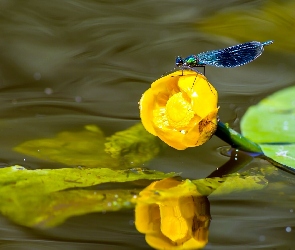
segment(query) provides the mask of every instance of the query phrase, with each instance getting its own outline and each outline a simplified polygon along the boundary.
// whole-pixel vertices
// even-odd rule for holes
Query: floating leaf
[[[276,161],[288,166],[295,168],[295,104],[294,100],[295,92],[295,87],[293,86],[277,92],[264,99],[256,105],[249,108],[241,121],[241,129],[244,136],[255,142],[259,143],[260,146],[265,154]]]
[[[224,12],[218,12],[218,14],[197,24],[198,29],[211,34],[231,37],[241,41],[248,41],[249,37],[253,37],[253,40],[262,41],[271,39],[275,41],[276,45],[269,48],[271,49],[278,48],[290,51],[295,51],[295,18],[294,13],[295,5],[295,1],[279,1],[274,0],[270,1],[265,1],[265,4],[260,9],[256,6],[252,8],[235,11],[235,10]]]
[[[110,154],[113,158],[117,160],[122,161],[122,165],[131,166],[129,165],[137,166],[154,158],[160,151],[165,145],[165,144],[156,137],[147,132],[141,123],[139,123],[126,130],[117,132],[113,135],[107,138],[106,139],[105,147],[105,151]]]
[[[132,197],[140,191],[138,190],[113,189],[97,190],[83,190],[83,188],[105,183],[126,182],[130,182],[138,180],[155,180],[175,176],[175,173],[165,174],[161,172],[153,171],[112,170],[105,168],[95,168],[81,169],[75,168],[32,170],[28,170],[20,166],[14,166],[0,169],[0,197],[1,195],[0,209],[1,213],[17,223],[23,225],[31,227],[48,227],[55,226],[71,216],[101,211],[115,211],[120,209],[134,207],[131,203]]]
[[[113,170],[105,168],[73,168],[33,170],[28,170],[20,166],[14,166],[0,169],[0,193],[1,197],[0,210],[2,214],[19,224],[31,227],[51,227],[60,224],[69,217],[94,212],[116,211],[122,209],[133,208],[136,195],[141,191],[140,186],[136,185],[137,188],[127,189],[125,185],[137,180],[157,180],[175,176],[175,173],[164,173],[156,171],[135,169],[125,170]],[[192,181],[186,180],[186,188],[177,194],[185,196],[188,194],[196,196],[201,195],[208,195],[215,191],[215,194],[222,194],[232,192],[260,189],[266,186],[267,182],[263,177],[263,172],[256,172],[247,173],[236,175],[230,175],[224,178],[216,178]],[[160,191],[150,195],[150,199],[155,199],[157,194],[166,199],[175,194],[173,187],[170,192]],[[98,185],[110,183],[112,188],[108,189],[109,185],[95,187]],[[115,183],[122,183],[116,186]]]

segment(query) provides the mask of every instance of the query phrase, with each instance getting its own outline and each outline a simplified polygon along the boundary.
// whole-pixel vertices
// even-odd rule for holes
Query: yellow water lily
[[[182,181],[178,181],[172,178],[169,178],[154,182],[144,190],[140,192],[139,197],[136,202],[135,215],[135,224],[138,231],[146,235],[145,239],[149,245],[156,249],[197,249],[202,248],[207,244],[209,231],[210,217],[210,209],[207,197],[201,196],[198,192],[195,185],[190,180]]]
[[[217,118],[218,106],[217,108],[218,94],[214,87],[210,84],[205,76],[199,73],[189,70],[176,71],[153,82],[151,86],[143,95],[139,103],[141,120],[146,130],[152,134],[158,137],[173,148],[180,150],[201,145],[211,138],[215,131],[217,126]]]

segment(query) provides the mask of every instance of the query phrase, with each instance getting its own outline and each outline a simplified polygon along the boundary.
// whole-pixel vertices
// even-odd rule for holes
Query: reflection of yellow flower
[[[135,224],[138,231],[145,234],[147,243],[154,248],[159,249],[196,249],[204,247],[208,240],[208,232],[210,221],[209,203],[206,197],[200,196],[194,184],[188,180],[181,182],[171,178],[154,182],[140,193],[135,210]]]
[[[143,95],[140,101],[140,113],[142,122],[147,131],[156,136],[172,147],[182,150],[188,147],[193,147],[201,145],[211,138],[216,129],[218,108],[217,107],[217,93],[214,87],[207,81],[206,77],[193,71],[188,70],[184,70],[182,76],[182,71],[178,71],[156,80],[151,86]]]

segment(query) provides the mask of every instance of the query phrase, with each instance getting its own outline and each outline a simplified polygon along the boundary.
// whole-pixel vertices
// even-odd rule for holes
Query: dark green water
[[[0,142],[1,152],[0,157],[2,165],[20,164],[29,168],[54,168],[63,166],[22,155],[12,151],[13,147],[26,140],[53,136],[59,131],[82,128],[85,124],[97,124],[109,135],[139,122],[138,101],[151,82],[174,68],[175,56],[192,54],[233,45],[241,41],[208,35],[198,31],[196,23],[229,8],[242,9],[260,5],[263,1],[241,1],[235,0],[215,1],[100,1],[88,0],[42,1],[0,0]],[[206,249],[295,249],[295,215],[294,178],[283,173],[273,178],[276,184],[261,191],[250,192],[242,195],[234,194],[210,198],[212,222],[210,227],[209,242]],[[49,230],[34,230],[15,225],[3,217],[0,218],[0,249],[10,250],[17,249],[64,249],[78,250],[103,249],[150,249],[143,236],[135,230],[133,210],[106,214],[98,213],[72,218],[62,225]],[[206,68],[206,76],[219,92],[220,118],[239,131],[239,120],[248,107],[274,91],[295,84],[295,54],[266,49],[263,55],[253,63],[234,69]],[[167,172],[182,172],[183,177],[198,179],[205,177],[229,159],[220,154],[218,148],[226,144],[217,138],[213,138],[201,147],[180,151],[169,148],[149,164],[149,168]],[[254,161],[250,166],[259,166],[265,163]]]

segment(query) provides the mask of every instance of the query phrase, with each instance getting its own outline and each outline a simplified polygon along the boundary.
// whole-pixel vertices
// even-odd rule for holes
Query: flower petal
[[[142,123],[147,131],[152,134],[156,136],[157,135],[152,122],[151,122],[153,119],[153,113],[150,111],[153,110],[155,103],[155,97],[154,93],[151,88],[147,90],[142,96],[139,103],[140,113]]]
[[[183,139],[183,143],[188,147],[193,147],[198,146],[203,144],[211,138],[215,131],[217,127],[217,116],[218,108],[212,111],[212,112],[199,122],[199,124],[195,126],[185,135]]]
[[[142,233],[147,234],[155,233],[160,232],[160,211],[159,206],[155,204],[149,205],[143,203],[139,203],[135,208],[135,225],[137,230]]]

